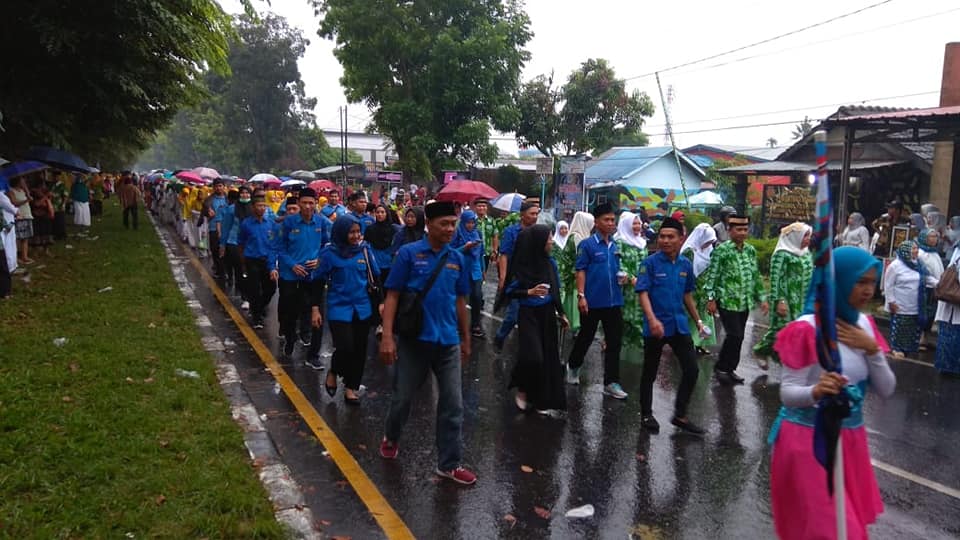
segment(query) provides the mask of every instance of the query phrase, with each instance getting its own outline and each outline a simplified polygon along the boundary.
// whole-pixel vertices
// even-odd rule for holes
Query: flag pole
[[[819,129],[814,136],[817,164],[818,214],[825,210],[831,214],[826,215],[828,227],[826,235],[833,235],[832,218],[832,209],[829,204],[829,190],[827,160],[827,132]],[[834,466],[832,473],[833,477],[833,496],[835,505],[837,540],[847,540],[847,534],[845,504],[845,492],[842,437],[843,439],[843,428],[841,427],[837,439]],[[819,194],[821,190],[826,196],[827,208],[818,208],[822,202]],[[821,323],[836,325],[836,320],[833,316],[826,320],[820,318]],[[832,282],[834,272],[830,271],[829,278]],[[832,271],[832,254],[829,267]],[[835,337],[835,330],[829,333]],[[833,242],[830,240],[828,246],[832,246]]]

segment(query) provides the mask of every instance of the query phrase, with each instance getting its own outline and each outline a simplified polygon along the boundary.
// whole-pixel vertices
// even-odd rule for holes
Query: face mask
[[[250,202],[252,198],[248,197],[241,197],[239,200],[240,202],[245,204]]]

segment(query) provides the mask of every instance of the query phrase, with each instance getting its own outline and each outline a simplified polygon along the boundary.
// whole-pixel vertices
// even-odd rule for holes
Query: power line
[[[723,52],[711,55],[698,59],[671,66],[640,75],[625,78],[624,81],[648,77],[654,75],[658,72],[663,72],[670,71],[697,64],[761,45],[768,43],[806,31],[846,18],[859,14],[871,9],[890,3],[895,0],[882,0],[882,1],[810,25],[788,32],[781,34]]]

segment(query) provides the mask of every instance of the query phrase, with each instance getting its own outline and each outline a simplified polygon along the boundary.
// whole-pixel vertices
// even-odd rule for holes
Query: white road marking
[[[883,471],[913,482],[938,492],[956,499],[960,499],[960,490],[956,489],[922,477],[909,472],[889,464],[875,460],[871,460],[873,466]]]

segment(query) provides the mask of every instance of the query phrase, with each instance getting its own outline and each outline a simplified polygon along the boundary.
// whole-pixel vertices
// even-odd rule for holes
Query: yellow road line
[[[186,253],[204,281],[233,320],[262,361],[268,368],[298,412],[308,425],[371,513],[389,539],[414,539],[413,534],[380,492],[345,446],[278,362],[270,351],[210,275],[197,257],[178,240],[181,250]]]

